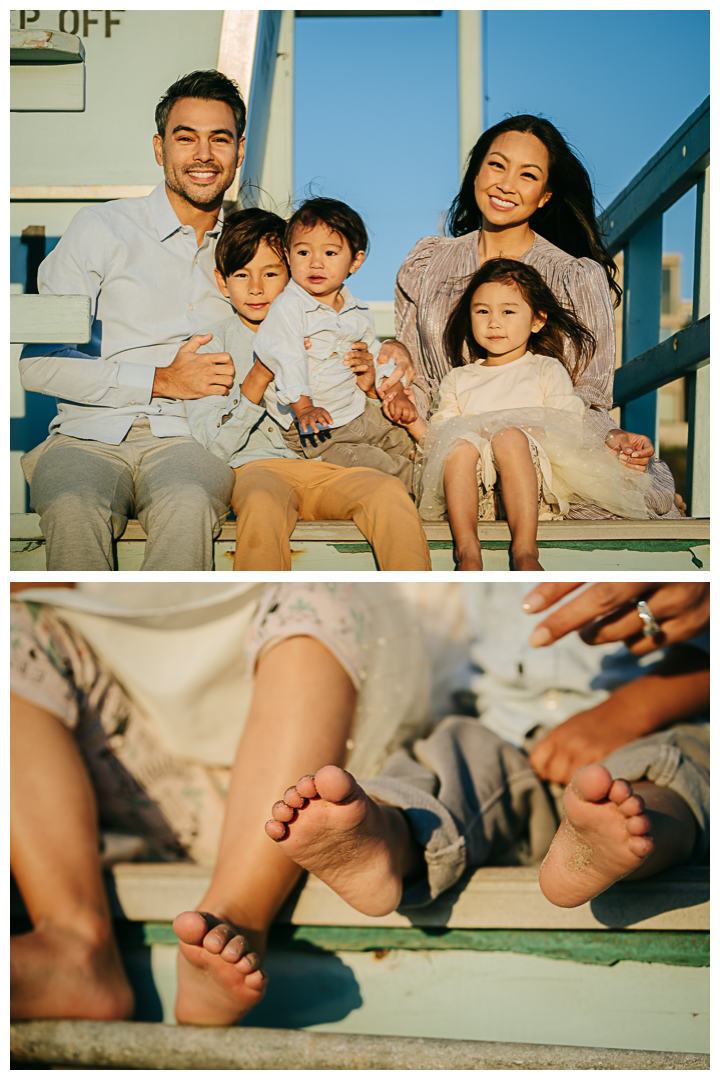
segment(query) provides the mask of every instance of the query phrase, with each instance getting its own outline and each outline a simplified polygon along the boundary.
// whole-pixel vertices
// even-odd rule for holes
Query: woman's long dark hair
[[[549,172],[547,189],[553,194],[547,203],[533,214],[529,221],[530,227],[551,243],[576,258],[588,257],[604,266],[616,308],[622,298],[622,291],[616,280],[617,266],[606,250],[597,219],[595,199],[587,170],[555,126],[546,119],[527,114],[504,119],[483,133],[472,150],[460,189],[448,213],[446,228],[447,234],[457,238],[482,227],[481,215],[476,203],[474,187],[477,176],[494,140],[503,133],[514,132],[533,135],[543,143],[549,154]]]
[[[498,258],[487,261],[471,278],[460,300],[452,312],[444,334],[444,347],[453,367],[461,367],[470,362],[485,358],[485,354],[472,335],[471,304],[477,289],[484,284],[496,282],[517,287],[535,317],[545,316],[545,325],[530,337],[528,348],[532,353],[554,357],[562,363],[575,384],[594,354],[596,343],[594,335],[573,313],[560,305],[549,287],[535,268],[516,260]],[[571,360],[565,355],[565,340],[571,343],[575,358]],[[471,360],[467,361],[464,356],[464,347],[468,350]]]

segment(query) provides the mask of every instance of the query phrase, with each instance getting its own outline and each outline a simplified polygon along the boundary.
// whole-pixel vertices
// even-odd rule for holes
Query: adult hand
[[[710,586],[706,583],[658,583],[604,582],[595,584],[559,609],[535,628],[529,639],[530,644],[536,647],[549,645],[574,630],[580,631],[582,639],[590,645],[622,640],[634,655],[643,655],[659,647],[683,641],[705,631],[709,627],[710,611]],[[547,583],[537,587],[527,595],[522,607],[529,613],[543,611],[584,583]],[[644,638],[636,606],[639,599],[644,599],[649,603],[654,617],[660,626],[660,634]]]
[[[606,439],[606,445],[617,457],[624,466],[637,471],[646,471],[648,463],[654,454],[654,445],[647,436],[626,432],[620,429],[612,429]]]
[[[629,718],[623,710],[608,706],[607,702],[595,708],[579,713],[553,728],[529,753],[530,764],[541,779],[564,785],[568,784],[577,769],[587,764],[598,762],[636,737],[628,723]]]
[[[398,341],[392,340],[382,344],[377,360],[378,365],[394,361],[396,366],[394,370],[387,378],[383,379],[378,389],[378,393],[381,398],[385,397],[393,386],[400,383],[404,375],[406,388],[410,387],[416,376],[415,368],[411,357],[406,347]]]
[[[196,399],[212,395],[228,395],[233,384],[235,371],[232,359],[229,353],[197,353],[197,349],[212,340],[212,334],[200,334],[193,337],[180,348],[170,366],[156,368],[152,396],[188,400]]]

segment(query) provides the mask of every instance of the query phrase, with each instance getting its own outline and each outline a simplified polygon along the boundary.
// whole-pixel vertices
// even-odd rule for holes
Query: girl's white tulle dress
[[[539,482],[539,520],[551,520],[565,517],[571,503],[593,503],[622,518],[647,519],[644,491],[649,483],[645,474],[625,468],[583,422],[587,405],[574,389],[565,367],[556,359],[526,352],[524,356],[507,364],[488,366],[479,361],[452,370],[441,382],[436,411],[432,414],[423,448],[423,467],[417,489],[420,517],[431,520],[442,518],[446,512],[443,478],[446,459],[462,440],[469,442],[479,450],[477,474],[480,496],[479,517],[484,520],[495,518],[495,496],[498,474],[491,444],[493,436],[509,428],[520,428],[528,436]]]

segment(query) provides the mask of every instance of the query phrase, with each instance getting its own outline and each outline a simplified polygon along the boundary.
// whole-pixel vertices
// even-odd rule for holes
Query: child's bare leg
[[[512,539],[511,549],[514,569],[518,571],[537,571],[543,569],[540,563],[537,542],[538,510],[538,483],[527,437],[521,429],[508,429],[493,437],[492,448],[502,479],[502,492]]]
[[[453,536],[458,571],[478,571],[483,569],[480,542],[477,535],[478,513],[477,466],[479,451],[469,442],[463,440],[452,452],[445,463],[444,476],[444,487],[450,525]]]
[[[301,870],[268,841],[263,828],[268,808],[279,789],[328,761],[343,762],[357,695],[346,672],[328,650],[312,637],[295,637],[279,643],[260,659],[251,709],[238,749],[231,780],[221,844],[212,881],[198,911],[181,913],[172,924],[180,940],[176,1017],[182,1024],[225,1025],[234,1023],[261,999],[268,981],[260,968],[270,923],[297,880]]]
[[[289,858],[321,879],[353,907],[367,915],[380,916],[393,911],[400,901],[403,878],[419,872],[423,865],[422,851],[413,838],[405,815],[395,807],[376,803],[370,799],[350,774],[335,766],[325,766],[313,776],[305,776],[272,807],[273,819],[266,824],[266,832]]]
[[[21,698],[11,697],[11,867],[34,927],[32,932],[11,938],[11,1017],[16,1018],[60,1017],[94,1019],[125,1019],[132,1013],[133,999],[113,937],[111,919],[101,873],[96,804],[91,784],[74,737],[53,714]]]
[[[564,795],[564,817],[540,871],[540,884],[543,892],[555,905],[573,908],[597,895],[621,878],[642,878],[686,861],[692,852],[696,834],[695,819],[686,802],[673,790],[643,780],[632,785],[621,779],[613,781],[607,769],[598,763],[577,770]]]

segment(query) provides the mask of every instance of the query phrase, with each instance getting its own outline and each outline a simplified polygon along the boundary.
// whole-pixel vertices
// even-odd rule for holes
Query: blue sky
[[[295,184],[299,193],[311,182],[316,193],[344,199],[364,216],[371,236],[370,258],[353,280],[353,290],[367,300],[391,299],[396,269],[418,238],[434,233],[459,184],[457,105],[457,12],[445,11],[438,17],[299,18],[295,22]],[[484,14],[485,127],[518,112],[540,113],[553,121],[579,151],[592,175],[600,204],[607,205],[709,93],[709,13],[705,11],[554,11],[489,11]],[[692,193],[666,214],[664,249],[684,253],[683,295],[691,296],[694,202]]]

